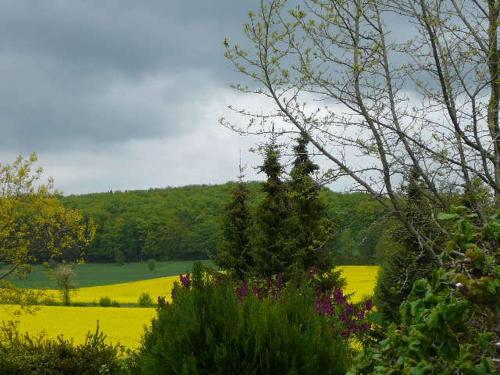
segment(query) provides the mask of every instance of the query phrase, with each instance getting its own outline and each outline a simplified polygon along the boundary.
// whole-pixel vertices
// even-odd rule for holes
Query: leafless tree
[[[274,109],[267,113],[252,113],[242,109],[234,109],[250,119],[247,127],[239,127],[223,118],[222,124],[243,132],[264,132],[271,123],[280,123],[284,129],[295,129],[306,133],[316,150],[330,161],[332,176],[349,176],[356,186],[368,192],[389,209],[418,240],[422,248],[435,255],[435,246],[403,212],[403,200],[397,189],[410,172],[419,174],[431,205],[445,211],[457,195],[465,196],[480,218],[484,219],[490,208],[500,208],[500,130],[498,121],[499,81],[498,23],[500,6],[499,0],[307,0],[290,2],[286,0],[261,0],[258,11],[250,14],[244,29],[249,44],[244,47],[225,40],[226,56],[242,74],[249,78],[247,85],[240,84],[233,86],[238,90],[263,96],[271,101]]]

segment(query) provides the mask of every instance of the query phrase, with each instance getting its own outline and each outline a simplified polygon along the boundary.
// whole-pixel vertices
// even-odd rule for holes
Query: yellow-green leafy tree
[[[33,153],[27,158],[20,156],[11,164],[0,164],[0,283],[0,299],[8,295],[13,295],[5,280],[12,274],[21,274],[29,272],[31,264],[46,261],[50,259],[75,261],[82,258],[84,251],[92,241],[95,231],[95,225],[91,219],[84,217],[81,211],[64,207],[59,198],[59,193],[54,189],[53,181],[50,177],[45,183],[42,179],[43,169],[36,166],[37,160],[37,155]]]

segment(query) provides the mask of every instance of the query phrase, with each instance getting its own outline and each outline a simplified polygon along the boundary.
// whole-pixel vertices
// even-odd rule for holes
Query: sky
[[[131,0],[45,0],[40,2],[23,0],[0,0],[0,157],[0,163],[11,163],[16,156],[36,152],[47,176],[55,177],[56,188],[67,194],[198,184],[213,184],[235,179],[238,173],[240,150],[248,179],[258,179],[254,166],[258,163],[258,156],[248,151],[259,139],[240,136],[218,124],[219,117],[230,115],[227,105],[246,106],[260,106],[255,97],[246,97],[230,88],[230,84],[239,81],[239,76],[223,55],[222,39],[243,40],[242,24],[246,21],[248,12],[258,4],[255,0],[218,0],[214,1],[156,0],[141,1]]]

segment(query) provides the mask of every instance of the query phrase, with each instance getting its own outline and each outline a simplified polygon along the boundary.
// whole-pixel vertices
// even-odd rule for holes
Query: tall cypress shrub
[[[292,210],[292,218],[290,224],[293,228],[294,238],[294,266],[297,271],[306,271],[312,267],[325,271],[331,270],[332,265],[331,258],[324,245],[331,238],[332,223],[327,217],[325,207],[320,198],[321,187],[313,177],[314,173],[319,170],[319,166],[310,159],[307,148],[308,142],[307,134],[302,133],[298,138],[294,150],[295,160],[290,174],[289,193]]]
[[[269,144],[265,146],[265,160],[259,171],[266,175],[267,179],[263,186],[265,197],[257,209],[255,217],[254,239],[252,255],[255,263],[253,270],[256,275],[263,276],[270,276],[278,273],[287,272],[294,260],[293,252],[294,248],[290,224],[291,210],[286,183],[282,180],[283,168],[280,162],[280,152],[274,137]]]
[[[223,236],[218,255],[215,260],[219,267],[232,273],[240,280],[244,279],[253,264],[253,259],[250,250],[250,236],[249,231],[251,223],[251,216],[247,205],[248,191],[243,181],[242,171],[240,166],[240,172],[239,181],[232,193],[231,199],[225,208],[225,211],[222,222],[222,232]]]

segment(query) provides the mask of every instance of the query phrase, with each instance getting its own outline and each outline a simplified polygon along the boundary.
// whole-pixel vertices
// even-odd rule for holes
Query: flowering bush
[[[312,269],[309,275],[308,286],[314,289],[316,297],[314,303],[316,313],[327,317],[330,323],[336,332],[341,332],[341,335],[348,338],[354,335],[360,336],[367,332],[370,326],[366,318],[368,313],[372,310],[373,304],[371,299],[359,304],[353,304],[338,285],[344,285],[344,282],[334,270],[334,279],[338,282],[332,282],[331,274],[319,275]],[[283,273],[278,275],[261,280],[243,281],[235,290],[241,304],[250,293],[255,297],[260,300],[265,297],[277,298],[285,288],[285,282]]]
[[[373,309],[373,304],[371,299],[359,304],[355,304],[351,303],[340,288],[336,288],[330,293],[317,293],[315,304],[316,313],[330,317],[329,320],[336,329],[341,332],[341,336],[350,337],[353,335],[361,335],[367,332],[370,327],[370,323],[366,320],[367,314]]]
[[[324,316],[315,311],[315,289],[309,286],[299,288],[286,284],[280,275],[269,279],[235,284],[229,279],[196,265],[192,275],[182,275],[181,282],[175,285],[172,303],[163,303],[158,309],[158,315],[147,332],[138,359],[137,374],[193,374],[197,373],[216,374],[345,374],[350,364],[352,350],[340,331],[332,328],[333,316]]]

